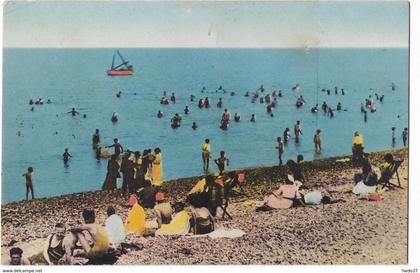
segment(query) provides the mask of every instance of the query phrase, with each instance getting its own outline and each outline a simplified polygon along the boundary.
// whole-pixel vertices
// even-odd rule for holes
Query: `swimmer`
[[[337,96],[338,92],[338,88],[339,87],[335,86],[335,93]]]
[[[34,103],[32,99],[30,99],[29,104],[29,105],[33,105]]]
[[[220,108],[222,107],[222,98],[219,98],[218,102],[217,103],[217,107]]]
[[[345,92],[343,88],[341,88],[341,94],[344,95],[345,95]]]
[[[337,111],[341,111],[342,109],[341,103],[339,102],[338,101],[337,107]]]
[[[367,111],[364,111],[364,122],[367,122]]]
[[[327,95],[330,95],[330,89],[327,89]]]
[[[162,114],[161,110],[158,110],[157,116],[158,118],[162,118],[163,116],[163,112]]]
[[[260,87],[258,90],[259,90],[263,93],[265,90],[264,86],[263,85],[262,83]]]
[[[171,102],[176,103],[176,100],[175,93],[172,93],[171,97],[170,98]]]
[[[225,120],[221,120],[221,123],[220,128],[223,130],[227,130],[229,126],[229,122]]]
[[[118,121],[118,114],[115,112],[113,112],[111,119],[112,122],[115,123]]]
[[[315,106],[311,108],[311,112],[313,113],[317,113],[318,111],[318,104],[315,105]]]
[[[206,97],[204,101],[204,107],[206,108],[210,108],[210,101],[208,97]]]
[[[46,103],[49,104],[53,103],[52,102],[49,98]]]
[[[85,114],[83,114],[83,118],[87,118],[87,115]]]
[[[360,108],[362,113],[366,112],[365,111],[363,103],[361,103],[361,108]]]
[[[171,126],[172,128],[176,128],[180,127],[181,119],[182,119],[177,112],[174,117],[171,120]]]
[[[116,95],[116,97],[120,98],[122,93],[122,91],[119,91]]]
[[[235,96],[235,92],[230,92],[231,97],[232,96]]]
[[[240,114],[236,112],[234,116],[234,120],[235,122],[239,122],[240,120]]]
[[[190,96],[190,100],[192,103],[195,99],[195,97],[192,93]]]
[[[244,96],[247,97],[249,97],[249,92],[247,91]]]
[[[185,106],[184,111],[185,114],[189,114],[190,110],[189,110],[188,106]]]
[[[396,140],[395,133],[395,129],[397,128],[393,127],[391,128],[392,132],[392,146],[395,146]]]
[[[260,97],[260,103],[264,103],[264,98],[262,97]]]
[[[255,114],[252,114],[250,121],[252,122],[256,122],[256,118]]]
[[[32,108],[29,110],[34,111],[34,107],[30,107]]]
[[[329,108],[326,102],[324,101],[322,105],[322,111],[323,109],[324,113],[327,113],[328,112],[328,108]]]
[[[381,103],[383,102],[384,96],[383,94],[379,99]]]
[[[331,119],[332,117],[333,119],[334,115],[333,111],[331,107],[329,107],[328,112],[328,113]]]
[[[198,103],[198,107],[201,108],[205,105],[204,104],[203,99],[200,99]]]
[[[198,127],[196,123],[197,122],[193,122],[192,127],[193,130],[196,130]]]
[[[204,86],[201,91],[201,93],[204,93],[206,89]]]
[[[80,113],[76,111],[75,108],[72,108],[71,111],[67,112],[72,114],[72,116],[77,116],[75,115]]]

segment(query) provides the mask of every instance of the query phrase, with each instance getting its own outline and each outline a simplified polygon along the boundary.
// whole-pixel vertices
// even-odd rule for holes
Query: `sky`
[[[34,1],[11,1],[3,3],[4,37],[4,47],[119,47],[218,47],[223,48],[227,47],[240,48],[247,47],[278,48],[345,47],[408,47],[408,18],[409,6],[407,1],[367,2],[350,2],[346,1],[326,2],[176,2],[104,1],[100,2]]]

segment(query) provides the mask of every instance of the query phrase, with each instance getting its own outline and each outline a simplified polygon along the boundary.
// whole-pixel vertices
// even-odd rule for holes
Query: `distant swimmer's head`
[[[32,167],[28,167],[28,169],[27,169],[29,173],[32,173],[33,172],[33,168]]]
[[[134,154],[135,157],[138,158],[141,156],[140,152],[139,151],[135,151]]]
[[[99,129],[97,129],[94,131],[98,134],[99,133]]]
[[[155,154],[159,154],[161,152],[160,148],[155,148],[154,150]]]
[[[318,130],[316,131],[318,134],[322,132],[321,131],[320,129],[316,129]]]
[[[86,224],[91,224],[95,222],[95,212],[92,210],[88,209],[84,209],[82,213],[82,216]]]
[[[225,107],[224,112],[227,112],[229,110],[226,108]]]
[[[224,151],[220,151],[220,156],[223,157],[224,157],[225,153]]]
[[[211,141],[209,139],[205,139],[205,143],[209,144],[208,143]]]
[[[303,154],[302,156],[300,153],[297,157],[297,161],[298,163],[304,160]]]
[[[280,142],[281,142],[281,137],[277,137],[277,141]]]
[[[113,142],[114,140],[114,143],[118,143],[118,138],[114,138]]]
[[[359,136],[360,135],[358,131],[357,130],[354,134],[354,136]]]

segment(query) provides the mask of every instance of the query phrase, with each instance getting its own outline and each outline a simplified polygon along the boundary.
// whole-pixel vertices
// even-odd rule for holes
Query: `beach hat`
[[[158,192],[155,197],[156,201],[160,201],[164,200],[164,193],[160,192]]]
[[[137,203],[137,199],[135,195],[134,194],[130,196],[128,203],[131,207],[132,206]]]

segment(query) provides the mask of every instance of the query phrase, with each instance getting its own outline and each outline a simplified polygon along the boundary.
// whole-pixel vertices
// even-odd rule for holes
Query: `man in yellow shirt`
[[[209,139],[205,139],[205,141],[202,146],[202,153],[203,165],[203,169],[205,173],[208,173],[209,163],[211,150],[210,141]]]
[[[363,148],[364,150],[363,143],[363,138],[361,134],[357,131],[354,133],[352,149],[353,157],[353,163],[358,164],[360,163],[363,158]]]

